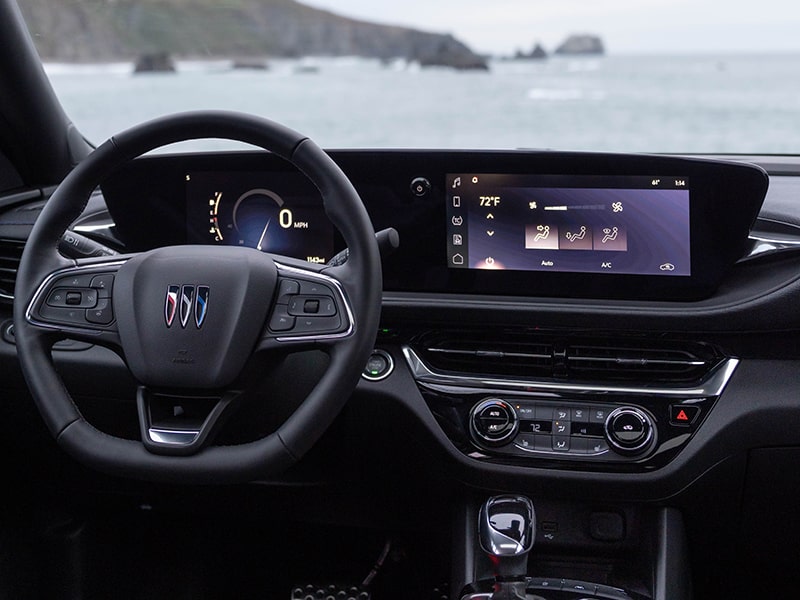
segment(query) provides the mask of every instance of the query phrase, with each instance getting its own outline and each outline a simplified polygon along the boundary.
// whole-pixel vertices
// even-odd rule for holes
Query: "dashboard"
[[[362,482],[352,494],[369,498],[377,481],[393,495],[395,478],[479,495],[485,490],[523,490],[536,498],[544,519],[562,528],[537,542],[543,555],[568,551],[626,553],[584,534],[581,503],[623,510],[630,523],[656,505],[675,506],[685,514],[693,552],[721,553],[733,545],[732,535],[708,536],[706,531],[749,519],[778,524],[760,505],[793,511],[796,449],[796,407],[800,282],[797,197],[800,187],[795,166],[765,163],[770,175],[749,163],[684,157],[540,152],[330,151],[360,193],[376,231],[395,228],[400,247],[383,255],[383,305],[375,350],[340,422],[286,479],[292,482]],[[325,215],[325,199],[292,165],[264,152],[148,156],[132,161],[108,177],[71,229],[123,254],[182,244],[248,246],[320,270],[342,259],[345,243]],[[126,399],[131,386],[120,358],[83,342],[63,341],[53,349],[78,404],[109,434],[134,436],[120,418],[92,408],[100,394]],[[290,414],[294,394],[307,394],[313,382],[297,379],[295,358],[269,371],[269,413]],[[256,386],[244,417],[235,423],[244,436],[221,437],[222,443],[238,443],[267,434],[275,423],[252,407],[263,407],[263,390]],[[0,218],[0,232],[8,239],[26,232],[41,203],[26,202],[8,206]],[[774,539],[755,530],[744,536],[753,553],[769,556]],[[783,546],[792,547],[797,527],[780,532]],[[111,373],[99,393],[94,372],[108,368]],[[296,361],[318,361],[304,352]]]
[[[749,235],[766,195],[768,179],[763,169],[747,164],[678,157],[545,152],[331,151],[365,202],[376,231],[391,227],[399,232],[400,247],[384,257],[384,324],[378,343],[388,342],[395,351],[376,350],[365,378],[380,383],[398,364],[406,368],[450,448],[469,460],[488,465],[578,470],[586,473],[645,472],[664,468],[680,455],[707,420],[740,363],[736,350],[718,335],[696,336],[690,333],[698,321],[714,329],[714,318],[700,318],[696,306],[714,306],[739,261],[750,249]],[[299,170],[266,152],[146,157],[132,161],[102,184],[103,196],[126,250],[138,251],[184,243],[244,246],[323,267],[342,258],[345,243],[325,215],[325,201]],[[649,340],[647,332],[687,309],[680,326]],[[162,215],[142,226],[141,214]],[[465,319],[453,322],[452,311],[457,306]]]
[[[376,231],[393,226],[400,234],[401,247],[386,265],[385,290],[404,292],[451,292],[567,297],[641,299],[698,299],[713,293],[727,271],[746,249],[748,231],[761,206],[767,185],[766,174],[756,167],[680,158],[566,153],[372,152],[342,151],[331,154],[352,180],[367,206]],[[326,217],[320,193],[302,175],[280,159],[264,154],[241,153],[211,156],[145,158],[135,161],[102,185],[109,208],[123,237],[133,250],[184,243],[246,246],[322,265],[343,249],[343,242]],[[167,206],[167,218],[140,227],[138,215],[162,213]]]

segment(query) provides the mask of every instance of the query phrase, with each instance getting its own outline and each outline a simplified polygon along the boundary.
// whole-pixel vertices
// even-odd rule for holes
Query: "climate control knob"
[[[608,416],[605,423],[605,432],[610,445],[619,453],[629,455],[643,454],[653,446],[655,428],[651,417],[639,408],[625,406],[613,410]]]
[[[515,409],[507,402],[497,398],[487,398],[474,406],[470,413],[470,429],[474,439],[481,444],[488,446],[499,446],[509,442],[516,435],[518,428],[518,419]]]

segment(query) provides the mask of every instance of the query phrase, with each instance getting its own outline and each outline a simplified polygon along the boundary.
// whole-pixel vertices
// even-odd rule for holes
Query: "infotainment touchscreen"
[[[454,173],[446,175],[447,261],[449,267],[456,269],[480,269],[677,276],[691,276],[690,221],[690,182],[688,177],[672,175],[616,176],[516,175],[475,173]]]

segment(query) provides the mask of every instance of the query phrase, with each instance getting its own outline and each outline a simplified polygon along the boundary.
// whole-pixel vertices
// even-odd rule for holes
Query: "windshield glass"
[[[381,3],[358,0],[313,0],[314,8],[288,0],[19,0],[50,79],[68,114],[87,138],[96,143],[131,125],[163,114],[194,109],[232,109],[266,116],[303,132],[325,147],[526,148],[636,152],[749,153],[798,153],[800,144],[800,9],[796,3],[779,0],[721,3],[710,0],[612,0],[602,3],[579,0],[477,2],[473,0]]]

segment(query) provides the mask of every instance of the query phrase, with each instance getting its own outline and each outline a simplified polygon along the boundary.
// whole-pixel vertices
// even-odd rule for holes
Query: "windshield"
[[[314,0],[314,8],[287,0],[105,0],[19,0],[48,74],[69,116],[88,139],[96,143],[129,126],[160,115],[194,109],[231,109],[263,115],[303,132],[325,147],[524,148],[634,152],[726,153],[799,153],[800,139],[800,9],[796,3],[768,0],[757,3],[700,1],[501,1],[490,4],[471,0],[432,2],[375,3],[362,0]]]

